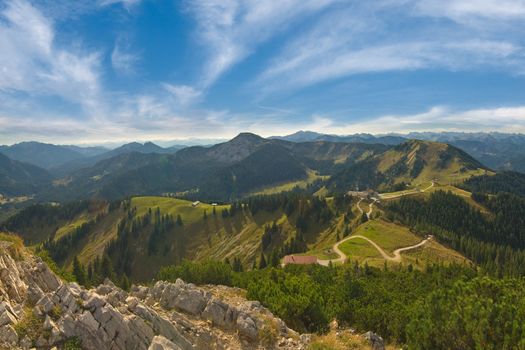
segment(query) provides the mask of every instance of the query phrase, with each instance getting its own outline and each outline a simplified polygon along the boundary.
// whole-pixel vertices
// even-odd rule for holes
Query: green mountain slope
[[[71,161],[85,157],[85,155],[78,151],[65,146],[61,146],[36,142],[24,142],[9,146],[0,146],[0,152],[12,159],[15,160],[31,164],[46,169],[48,169],[65,163]]]
[[[329,188],[338,191],[372,188],[381,191],[401,190],[407,186],[416,186],[434,181],[444,184],[451,184],[460,183],[472,176],[484,174],[489,171],[483,165],[461,150],[450,145],[435,142],[414,140],[410,140],[383,153],[366,159],[334,175],[328,183]]]
[[[36,166],[12,160],[0,153],[0,194],[7,196],[32,195],[48,184],[49,184],[52,178],[48,172]]]
[[[59,266],[70,267],[75,256],[85,265],[93,264],[104,255],[109,256],[117,273],[126,275],[135,281],[150,280],[162,266],[178,264],[185,259],[197,261],[222,260],[236,261],[245,268],[260,265],[263,253],[268,264],[278,265],[283,256],[290,253],[299,254],[307,252],[322,259],[335,258],[329,251],[332,245],[353,232],[366,231],[357,207],[357,199],[340,196],[328,199],[296,194],[283,194],[271,196],[251,197],[242,204],[212,205],[204,203],[195,204],[189,201],[165,197],[135,197],[120,202],[86,201],[59,206],[41,205],[29,207],[3,224],[3,229],[20,234],[27,244],[42,244]],[[386,223],[379,218],[372,221],[382,235],[370,236],[386,250],[404,246],[422,240],[417,235],[394,223]],[[459,255],[436,243],[415,257],[401,262],[412,261],[430,262],[465,261]],[[349,259],[363,261],[369,248],[366,244],[357,247]],[[382,266],[383,260],[375,259],[369,263]]]
[[[268,140],[253,134],[244,133],[228,142],[209,147],[189,147],[170,155],[129,153],[102,161],[93,166],[79,171],[56,182],[57,186],[52,191],[48,191],[46,199],[61,200],[69,200],[77,198],[100,197],[110,199],[118,199],[131,195],[174,193],[188,193],[197,198],[223,201],[241,197],[258,190],[288,182],[306,179],[313,170],[329,175],[360,160],[385,151],[389,147],[382,145],[351,144],[320,142],[299,144],[278,140]]]

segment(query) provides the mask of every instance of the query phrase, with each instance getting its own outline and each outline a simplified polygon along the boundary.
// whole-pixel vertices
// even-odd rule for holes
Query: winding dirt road
[[[432,239],[432,236],[428,236],[428,237],[417,244],[409,246],[396,249],[393,253],[393,256],[391,256],[387,253],[378,245],[373,241],[366,237],[361,235],[354,235],[346,238],[336,243],[332,248],[335,253],[339,255],[339,258],[333,259],[322,260],[318,260],[318,264],[325,266],[328,266],[330,262],[335,263],[344,263],[348,258],[346,254],[339,249],[339,245],[349,240],[354,239],[361,239],[365,240],[375,247],[376,249],[385,260],[396,262],[401,262],[401,253],[410,250],[418,248],[422,246]]]
[[[364,212],[360,206],[360,204],[363,200],[365,198],[360,198],[356,205],[357,205],[357,207],[361,214],[365,213]]]
[[[369,209],[367,213],[366,214],[367,218],[370,219],[370,215],[372,214],[373,210],[373,204],[379,200],[375,198],[371,198],[373,199],[372,203],[369,204]],[[364,215],[364,212],[360,205],[360,204],[364,199],[365,198],[360,198],[356,205],[358,209],[362,216],[363,213]]]
[[[430,186],[420,191],[416,190],[407,190],[406,192],[395,195],[388,196],[390,195],[388,194],[389,193],[379,194],[380,198],[385,199],[393,199],[409,195],[417,194],[420,193],[425,192],[434,187],[435,183],[436,182],[432,181]]]
[[[339,258],[333,259],[318,259],[318,264],[325,266],[327,266],[331,263],[343,263],[347,260],[348,256],[339,249],[340,244],[352,239],[361,239],[365,240],[375,247],[376,249],[384,259],[389,261],[400,262],[402,258],[400,253],[421,247],[433,238],[432,234],[417,244],[397,249],[393,252],[393,256],[391,256],[385,252],[382,248],[369,238],[361,235],[352,235],[334,244],[332,247],[333,252],[339,255]],[[416,193],[425,192],[435,186],[435,181],[432,181],[430,186],[420,191],[416,192],[405,193],[385,198],[386,199],[391,199]],[[366,215],[369,220],[373,210],[373,205],[379,200],[376,198],[372,198],[373,201],[369,204],[369,209]],[[360,213],[364,215],[364,212],[360,205],[360,204],[364,199],[362,196],[356,204]],[[383,198],[381,194],[379,198]]]
[[[370,216],[371,216],[373,209],[373,205],[379,200],[375,198],[371,198],[373,199],[372,203],[369,204],[369,210],[366,214],[368,220],[369,219],[370,221]]]

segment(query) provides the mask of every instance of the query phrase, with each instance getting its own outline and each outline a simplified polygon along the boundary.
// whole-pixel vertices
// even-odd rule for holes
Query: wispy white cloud
[[[120,4],[126,8],[126,9],[130,9],[135,6],[141,3],[143,1],[141,0],[99,0],[98,2],[100,6],[107,6],[116,4]]]
[[[257,46],[279,33],[299,19],[304,19],[305,16],[323,9],[338,0],[284,0],[280,1],[266,0],[253,1],[245,0],[187,0],[185,8],[195,17],[198,27],[197,37],[200,44],[208,51],[208,58],[200,84],[204,88],[209,86],[234,65],[240,62],[253,52]]]
[[[74,49],[59,47],[55,44],[55,34],[52,20],[44,17],[38,10],[25,0],[15,0],[9,2],[0,15],[0,93],[21,92],[33,95],[46,95],[57,96],[69,101],[80,104],[87,108],[94,108],[95,100],[100,90],[100,54],[96,52],[89,52],[78,48]]]
[[[101,144],[110,140],[117,143],[121,142],[157,140],[166,142],[177,139],[200,138],[216,138],[228,139],[241,132],[249,131],[264,136],[283,135],[290,134],[299,130],[308,130],[331,134],[345,135],[359,133],[383,134],[388,133],[403,133],[423,131],[493,131],[519,133],[525,133],[525,106],[520,106],[463,110],[458,110],[443,106],[437,106],[420,113],[402,115],[398,114],[384,115],[352,121],[351,117],[344,120],[332,118],[328,115],[314,115],[309,118],[294,119],[286,118],[289,114],[272,111],[255,115],[232,112],[228,110],[194,110],[175,113],[169,101],[146,95],[140,95],[133,98],[123,98],[119,100],[119,107],[113,111],[114,115],[112,119],[80,120],[64,116],[47,115],[37,117],[7,116],[0,113],[0,138],[4,144],[15,142],[21,138],[56,143],[78,143]]]
[[[176,104],[179,106],[185,107],[193,104],[197,102],[201,99],[202,95],[202,91],[196,89],[190,86],[184,85],[175,85],[166,83],[162,83],[163,87],[172,95],[175,100]]]
[[[462,23],[467,23],[477,19],[491,19],[504,20],[521,19],[525,18],[525,1],[521,0],[478,0],[474,1],[456,0],[420,0],[415,2],[417,10],[423,14],[435,17],[446,17]]]
[[[125,74],[131,74],[135,73],[135,66],[140,58],[138,54],[131,51],[129,46],[122,39],[118,39],[115,44],[115,45],[111,54],[111,62],[113,67],[118,73]]]
[[[469,70],[483,65],[501,68],[505,65],[512,66],[517,63],[513,59],[505,60],[514,56],[522,62],[523,49],[509,42],[477,41],[458,42],[412,42],[380,45],[354,49],[350,46],[341,46],[335,42],[331,45],[319,46],[312,45],[308,51],[303,45],[299,52],[292,49],[286,54],[274,62],[258,79],[258,83],[267,89],[280,89],[304,87],[328,80],[363,73],[443,68],[450,70]]]
[[[452,16],[452,11],[444,9],[448,6],[456,8],[465,18],[475,16],[469,10],[474,11],[475,6],[464,6],[460,4],[473,2],[448,1],[438,2],[429,1],[393,0],[368,3],[334,11],[330,11],[309,30],[287,42],[280,54],[273,58],[255,81],[255,87],[265,93],[301,88],[329,80],[341,78],[362,73],[372,73],[390,71],[409,71],[425,69],[464,70],[473,70],[483,68],[502,70],[519,74],[525,69],[525,51],[521,36],[493,32],[495,28],[488,29],[479,27],[461,26],[452,29],[448,27],[428,21],[425,17],[431,14],[435,16]],[[416,26],[418,30],[402,29],[392,31],[392,25],[399,26],[397,21],[419,21]],[[491,1],[482,1],[487,7],[480,14],[490,14]],[[436,5],[443,13],[431,10]],[[507,8],[505,12],[514,13],[512,8]]]
[[[102,43],[102,49],[84,48],[80,39],[70,33],[65,41],[58,29],[61,22],[55,16],[69,20],[68,14],[74,12],[72,3],[64,0],[50,1],[8,0],[0,8],[0,143],[31,139],[55,142],[92,142],[142,140],[168,140],[191,137],[228,138],[242,131],[251,131],[267,136],[305,129],[342,134],[361,132],[381,133],[432,130],[474,130],[525,131],[525,107],[462,110],[438,106],[413,115],[390,114],[353,122],[334,118],[328,113],[299,119],[299,115],[310,115],[315,112],[302,110],[297,103],[284,103],[285,108],[275,107],[273,102],[254,103],[255,111],[238,113],[234,104],[214,110],[200,108],[213,84],[223,75],[272,40],[272,49],[264,51],[268,61],[257,60],[257,65],[266,63],[253,85],[256,95],[278,91],[292,92],[305,87],[362,73],[430,69],[454,71],[480,69],[498,70],[513,74],[525,73],[524,0],[481,0],[477,1],[447,0],[386,0],[372,1],[316,0],[184,0],[184,12],[193,16],[197,24],[194,36],[204,55],[201,77],[193,86],[164,79],[160,81],[137,82],[148,86],[112,91],[104,75],[106,61],[110,62],[115,71],[128,74],[138,69],[138,55],[125,40],[118,38],[108,60],[101,53],[107,52],[107,41]],[[141,0],[79,0],[80,12],[115,10],[109,5],[129,10],[140,4]],[[183,79],[186,75],[166,75]],[[249,74],[261,66],[252,66]]]
[[[358,133],[369,133],[378,134],[394,132],[401,133],[420,131],[478,131],[525,132],[525,106],[506,107],[464,110],[456,110],[443,106],[435,106],[421,113],[405,115],[387,115],[369,118],[352,122],[337,121],[328,117],[318,116],[314,117],[312,122],[303,125],[302,129],[334,134],[344,135]]]

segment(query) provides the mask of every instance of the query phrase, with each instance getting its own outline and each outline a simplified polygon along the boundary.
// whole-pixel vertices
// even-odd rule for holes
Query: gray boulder
[[[206,306],[206,307],[202,313],[202,317],[212,322],[212,324],[216,325],[220,327],[230,328],[234,326],[236,322],[238,311],[227,304],[219,300],[211,298]]]
[[[12,326],[8,325],[3,325],[5,326],[0,327],[0,348],[11,348],[18,343],[18,335]]]
[[[370,331],[369,331],[362,335],[367,340],[368,340],[373,350],[385,350],[385,346],[384,343],[383,338],[378,335],[377,334]]]
[[[150,346],[149,346],[148,350],[180,350],[182,349],[169,340],[162,336],[155,336],[152,341]]]
[[[236,322],[240,335],[246,338],[251,341],[257,341],[259,333],[257,326],[254,320],[247,313],[241,312],[239,314]]]
[[[208,294],[199,289],[182,289],[174,301],[174,306],[179,309],[185,312],[196,316],[201,314],[210,298]]]

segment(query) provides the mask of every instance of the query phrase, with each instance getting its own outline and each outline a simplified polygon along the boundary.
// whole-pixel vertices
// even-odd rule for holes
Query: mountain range
[[[83,157],[95,163],[76,166],[61,174],[53,167],[48,170],[0,155],[0,242],[0,249],[21,243],[15,233],[38,255],[36,271],[42,271],[44,262],[73,283],[75,290],[115,281],[124,291],[99,287],[89,293],[107,296],[107,302],[96,302],[107,309],[130,310],[116,301],[124,300],[143,312],[145,308],[124,293],[134,284],[160,279],[182,284],[181,278],[196,284],[224,284],[246,289],[246,298],[259,301],[277,315],[304,332],[322,332],[330,328],[330,320],[336,319],[347,327],[366,327],[385,335],[390,343],[419,342],[420,332],[412,332],[413,326],[429,322],[408,322],[415,317],[425,319],[428,313],[418,313],[420,305],[444,315],[449,310],[462,310],[428,294],[457,292],[463,298],[464,292],[455,285],[482,275],[481,285],[471,287],[489,299],[483,305],[493,306],[494,276],[521,276],[525,274],[524,211],[525,174],[493,170],[456,145],[432,140],[394,138],[377,138],[361,134],[343,142],[336,136],[301,142],[242,133],[231,140],[208,147],[198,146],[169,151],[153,144],[130,144],[115,150]],[[55,344],[44,329],[56,322],[71,321],[71,314],[54,308],[36,292],[27,289],[35,303],[52,311],[37,314],[29,309],[11,329],[26,344]],[[125,321],[115,322],[95,309],[106,330],[119,328]],[[515,319],[513,310],[520,310],[515,300],[507,304],[505,325]],[[85,302],[67,301],[67,305],[90,305],[96,301],[84,291]],[[298,268],[280,267],[289,262],[311,261],[312,265]],[[509,281],[505,295],[522,295],[516,291],[517,282]],[[85,306],[76,316],[82,325],[91,313]],[[79,329],[72,341],[80,339],[85,349],[85,328]],[[158,290],[159,306],[171,300]],[[479,320],[462,316],[474,330]],[[370,349],[367,344],[357,348],[347,343],[336,348]],[[130,292],[144,294],[136,286]],[[389,307],[394,302],[407,307]],[[418,348],[433,348],[432,343]],[[261,348],[269,348],[267,339]],[[312,132],[300,137],[313,137]],[[510,341],[521,339],[519,334]],[[495,329],[498,322],[489,325]]]
[[[424,183],[436,178],[448,183],[484,172],[486,168],[466,153],[453,146],[435,142],[409,140],[397,145],[388,145],[383,143],[318,141],[310,142],[293,142],[275,138],[267,139],[248,133],[241,133],[232,140],[209,147],[195,146],[178,150],[162,148],[151,143],[141,144],[133,143],[108,152],[71,161],[77,163],[76,167],[69,166],[70,171],[40,170],[39,181],[47,178],[47,183],[38,187],[28,186],[24,194],[36,194],[38,200],[64,201],[94,197],[109,199],[117,199],[132,195],[175,193],[192,198],[226,201],[238,198],[275,186],[294,183],[303,187],[317,182],[319,187],[325,186],[332,191],[353,188],[378,188],[383,189]],[[13,183],[6,182],[0,193],[20,193],[20,186],[13,192]]]
[[[9,196],[16,196],[26,194],[31,194],[37,192],[43,186],[47,185],[51,181],[52,177],[46,170],[33,165],[12,160],[0,153],[0,195]]]
[[[357,134],[344,136],[323,134],[309,131],[300,131],[293,134],[285,136],[273,137],[272,138],[296,142],[328,141],[337,142],[350,142],[379,143],[389,145],[396,145],[404,142],[409,139],[415,139],[432,141],[446,143],[453,145],[465,151],[485,165],[493,169],[510,170],[525,172],[525,135],[521,134],[510,134],[493,132],[489,133],[441,132],[414,132],[406,134],[391,134],[385,135]]]
[[[9,146],[0,146],[0,153],[14,160],[34,165],[47,170],[55,175],[62,175],[67,174],[82,168],[91,166],[104,159],[112,158],[118,155],[132,152],[145,153],[153,153],[166,154],[173,153],[186,146],[176,145],[166,148],[161,147],[151,142],[142,143],[132,142],[113,149],[98,146],[92,147],[84,147],[72,145],[58,145],[36,142],[22,142]]]

